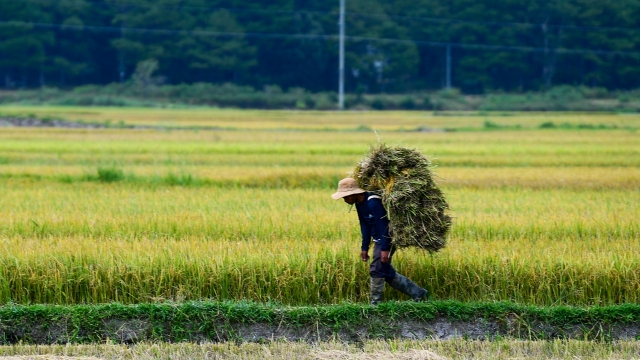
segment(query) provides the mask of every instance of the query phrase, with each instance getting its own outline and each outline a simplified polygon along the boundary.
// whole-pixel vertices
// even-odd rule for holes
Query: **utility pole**
[[[124,83],[125,72],[124,57],[123,50],[119,48],[119,55],[118,53],[119,63],[118,72],[120,84]],[[122,40],[124,37],[124,23],[121,23],[120,34]]]
[[[446,47],[446,89],[450,89],[451,87],[451,44],[448,43]]]
[[[562,30],[562,26],[558,26],[558,32],[554,48],[550,50],[549,39],[549,28],[547,24],[548,20],[541,25],[544,38],[544,55],[543,78],[543,83],[547,89],[551,87],[556,64],[557,48],[561,45]]]
[[[339,26],[340,30],[339,43],[339,109],[342,110],[344,109],[344,57],[345,35],[345,0],[340,0],[340,11]]]

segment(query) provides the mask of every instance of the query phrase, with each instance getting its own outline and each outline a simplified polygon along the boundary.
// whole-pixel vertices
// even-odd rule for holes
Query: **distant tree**
[[[182,11],[170,11],[166,9],[174,2],[167,0],[145,1],[146,6],[137,7],[117,16],[115,21],[128,27],[139,28],[164,29],[170,31],[160,34],[129,34],[125,31],[123,36],[112,41],[113,46],[125,54],[128,63],[150,57],[157,58],[171,82],[228,81],[233,79],[233,73],[245,71],[255,65],[255,48],[249,46],[240,34],[245,30],[236,22],[233,14],[225,10],[216,10],[210,11],[206,8],[199,12],[196,4],[188,4]]]
[[[318,0],[149,0],[124,1],[116,0],[23,0],[0,2],[0,71],[5,87],[49,85],[68,86],[90,83],[102,84],[129,79],[140,61],[156,58],[159,71],[169,83],[230,82],[262,89],[266,85],[277,85],[284,89],[300,87],[315,91],[336,91],[338,66],[337,32],[338,3]],[[469,92],[481,89],[540,90],[562,84],[596,86],[613,89],[640,87],[640,56],[627,54],[640,52],[640,2],[636,0],[348,0],[347,5],[347,36],[346,48],[347,90],[354,92],[403,92],[443,88],[446,71],[446,47],[451,44],[453,85]],[[612,53],[577,52],[569,54],[561,49],[597,49]]]
[[[16,25],[9,26],[0,26],[0,71],[4,72],[5,87],[11,87],[15,86],[24,87],[29,85],[28,80],[29,75],[36,75],[42,78],[46,57],[46,46],[54,43],[54,36],[52,31],[37,29],[30,25]],[[50,20],[50,16],[43,11],[42,7],[30,2],[16,1],[1,1],[0,6],[0,21],[8,22],[13,21],[30,23],[35,22],[46,22]]]

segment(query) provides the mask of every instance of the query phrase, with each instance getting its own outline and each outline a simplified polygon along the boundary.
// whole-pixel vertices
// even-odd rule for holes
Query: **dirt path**
[[[327,351],[319,352],[314,354],[315,359],[320,360],[389,360],[447,360],[447,358],[427,350],[414,350],[409,352],[399,353],[393,353],[386,351],[372,352],[374,353],[359,354],[355,355],[344,351],[336,350]]]
[[[0,360],[101,360],[100,358],[92,357],[80,357],[48,355],[28,355],[24,356],[0,356]]]
[[[73,122],[57,119],[47,120],[32,118],[22,118],[0,117],[0,127],[32,127],[65,128],[106,128],[105,124]]]
[[[359,354],[355,355],[345,351],[333,350],[318,352],[311,354],[310,358],[320,360],[446,360],[448,359],[431,351],[423,350],[417,350],[401,353],[393,353],[386,351],[381,351],[363,354]],[[0,356],[0,360],[101,360],[100,358],[92,357],[54,356],[56,355],[28,355],[24,356]]]

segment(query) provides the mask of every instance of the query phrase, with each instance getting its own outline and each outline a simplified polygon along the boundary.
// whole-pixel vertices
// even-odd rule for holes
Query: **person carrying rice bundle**
[[[385,280],[391,287],[408,295],[415,300],[419,301],[427,299],[428,292],[395,271],[391,264],[391,259],[395,250],[412,247],[433,254],[445,247],[448,234],[452,224],[452,219],[448,214],[449,205],[435,180],[430,161],[416,149],[412,149],[400,146],[389,146],[380,142],[376,146],[372,146],[368,154],[355,166],[351,177],[341,180],[338,186],[338,192],[332,195],[335,200],[342,198],[347,203],[356,206],[362,233],[362,246],[361,257],[364,262],[369,260],[368,253],[371,237],[375,242],[373,258],[370,269],[371,281],[371,303],[375,305],[381,301]]]
[[[352,178],[345,178],[338,183],[338,191],[331,196],[335,200],[343,199],[349,205],[355,205],[359,219],[362,236],[362,240],[360,258],[365,262],[369,260],[369,251],[371,239],[373,239],[374,244],[373,258],[370,265],[370,305],[376,305],[383,301],[383,294],[385,282],[395,289],[409,296],[416,301],[426,300],[428,296],[428,291],[420,287],[404,276],[396,272],[391,263],[392,254],[391,250],[392,246],[389,228],[389,219],[380,196],[375,193],[365,191],[358,186],[356,180]]]

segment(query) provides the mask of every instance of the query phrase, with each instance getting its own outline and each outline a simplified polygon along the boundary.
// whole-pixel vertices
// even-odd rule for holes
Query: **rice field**
[[[0,128],[0,301],[24,304],[43,303],[64,304],[117,302],[128,303],[173,300],[249,300],[296,305],[368,302],[368,266],[359,260],[359,229],[355,212],[330,198],[338,179],[344,177],[380,135],[384,142],[416,147],[433,160],[455,220],[447,248],[432,256],[420,252],[402,251],[393,259],[397,270],[429,289],[434,298],[467,301],[509,300],[531,305],[609,305],[640,301],[640,137],[640,117],[611,114],[499,114],[438,116],[421,112],[333,113],[183,109],[2,108],[0,113],[61,117],[71,120],[104,121],[177,126],[218,126],[218,130],[187,129],[176,130]],[[538,129],[540,123],[547,122],[581,124],[615,124],[619,129]],[[485,121],[522,126],[518,128],[483,129]],[[458,131],[406,132],[420,126]],[[386,299],[403,299],[403,295],[389,291]],[[354,131],[362,125],[378,131]]]
[[[601,113],[597,114],[573,112],[528,112],[524,113],[506,112],[470,112],[374,111],[369,112],[355,111],[336,112],[332,111],[278,111],[217,109],[208,107],[170,108],[69,107],[53,107],[45,106],[33,107],[4,105],[0,109],[0,115],[7,116],[35,117],[47,119],[63,119],[74,121],[94,122],[116,126],[121,124],[168,127],[189,126],[217,127],[222,129],[239,130],[247,129],[262,130],[309,130],[313,131],[364,130],[369,129],[407,131],[418,129],[470,129],[481,127],[488,122],[498,127],[503,126],[519,127],[525,129],[538,127],[542,124],[552,122],[557,125],[565,124],[577,126],[598,126],[637,129],[639,115],[631,113]]]

